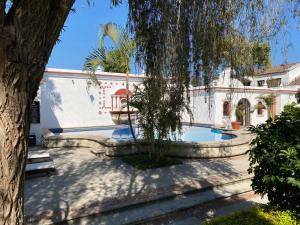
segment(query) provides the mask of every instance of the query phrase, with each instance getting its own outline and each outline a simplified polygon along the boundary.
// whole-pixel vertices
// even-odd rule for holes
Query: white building
[[[77,70],[50,69],[49,67],[45,72],[40,88],[36,104],[35,104],[31,128],[31,133],[36,134],[38,143],[41,143],[41,136],[44,128],[60,129],[86,127],[92,127],[112,125],[116,124],[116,117],[124,114],[123,106],[126,101],[126,74],[100,72],[96,74],[97,79],[101,85],[97,86],[93,85],[87,73]],[[241,120],[244,125],[255,125],[263,122],[268,118],[267,109],[257,109],[258,104],[266,104],[259,97],[263,95],[274,95],[274,104],[272,107],[272,114],[280,114],[285,105],[296,101],[295,95],[300,87],[300,63],[275,67],[263,71],[259,71],[258,75],[252,78],[248,78],[244,83],[230,78],[230,70],[226,69],[220,75],[218,79],[214,81],[209,91],[204,87],[191,88],[191,107],[193,114],[195,123],[214,124],[230,127],[231,121]],[[143,75],[131,75],[129,77],[129,90],[133,90],[135,85],[139,84],[144,79]],[[245,107],[244,115],[242,119],[236,117],[236,107],[242,103]],[[184,118],[189,121],[188,117]]]
[[[278,115],[282,112],[285,105],[297,101],[295,96],[300,88],[300,63],[293,64],[283,65],[264,70],[258,71],[257,75],[253,77],[249,77],[242,82],[235,79],[230,79],[230,69],[226,69],[220,74],[219,79],[214,81],[209,91],[204,87],[198,87],[191,90],[192,101],[191,101],[194,117],[194,121],[200,123],[205,123],[221,125],[229,128],[231,120],[232,121],[240,120],[236,117],[236,111],[237,105],[243,103],[246,108],[243,118],[241,122],[245,125],[256,125],[265,121],[268,117],[268,113],[266,109],[258,109],[257,105],[262,104],[267,108],[266,103],[259,97],[263,96],[274,95],[274,103],[270,110],[273,116]]]

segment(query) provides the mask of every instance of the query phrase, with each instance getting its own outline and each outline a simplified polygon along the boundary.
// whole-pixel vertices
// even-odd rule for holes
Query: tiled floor
[[[248,161],[248,156],[242,156],[226,159],[204,160],[185,160],[183,164],[170,167],[141,171],[123,163],[120,159],[103,160],[90,153],[91,149],[87,148],[55,148],[51,149],[43,150],[49,152],[54,160],[57,170],[56,174],[49,177],[43,177],[25,180],[25,214],[27,217],[43,217],[45,216],[54,217],[58,220],[69,217],[75,211],[79,211],[84,208],[91,208],[96,205],[104,208],[122,201],[129,201],[136,198],[147,198],[155,195],[178,191],[182,188],[197,187],[195,186],[211,182],[217,182],[223,179],[229,180],[234,177],[247,175]]]

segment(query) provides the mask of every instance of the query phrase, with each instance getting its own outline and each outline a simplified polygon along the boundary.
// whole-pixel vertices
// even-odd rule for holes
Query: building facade
[[[195,122],[202,123],[215,124],[230,128],[232,121],[238,121],[242,122],[242,125],[256,125],[267,120],[269,116],[275,116],[280,114],[283,110],[285,105],[297,102],[296,95],[300,87],[300,63],[289,64],[258,71],[257,75],[252,77],[248,77],[242,81],[235,79],[231,79],[231,72],[229,68],[225,69],[219,76],[217,80],[213,81],[209,90],[204,87],[191,88],[191,106]],[[269,108],[264,99],[266,97],[270,97],[273,97],[273,104]],[[239,119],[237,110],[242,104],[244,109]],[[270,113],[267,109],[270,108]]]
[[[95,74],[100,85],[95,85],[90,79],[89,74],[79,70],[50,69],[50,68],[45,71],[38,95],[32,107],[32,115],[31,134],[35,134],[37,138],[37,143],[41,143],[44,129],[52,128],[57,129],[104,126],[113,125],[121,121],[123,117],[127,117],[126,105],[127,95],[131,96],[134,89],[134,85],[139,85],[144,78],[144,75],[129,75],[128,80],[128,90],[126,84],[126,74],[100,72]],[[191,103],[191,107],[193,114],[193,119],[194,123],[215,124],[230,128],[231,121],[239,120],[244,125],[255,125],[264,122],[269,117],[266,103],[259,97],[269,95],[274,96],[274,103],[271,110],[274,115],[280,114],[285,105],[296,101],[295,95],[300,87],[300,64],[290,64],[259,72],[257,76],[245,79],[248,81],[244,82],[230,78],[230,69],[225,69],[220,75],[217,80],[213,81],[211,88],[199,87],[195,87],[190,89]],[[243,112],[240,119],[236,112],[240,105],[243,105]],[[184,121],[190,121],[189,115],[184,115]],[[133,118],[136,113],[132,108]]]

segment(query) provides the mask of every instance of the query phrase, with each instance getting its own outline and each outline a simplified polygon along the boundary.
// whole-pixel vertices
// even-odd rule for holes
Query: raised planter
[[[232,128],[232,129],[237,130],[239,130],[241,125],[241,122],[237,121],[233,121],[235,122],[231,122]]]

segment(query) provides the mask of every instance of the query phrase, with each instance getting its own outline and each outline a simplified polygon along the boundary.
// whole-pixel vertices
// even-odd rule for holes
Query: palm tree
[[[96,70],[101,66],[104,71],[109,72],[130,73],[130,62],[134,55],[136,47],[135,42],[130,36],[126,30],[119,26],[113,23],[108,23],[101,26],[100,31],[99,43],[99,47],[96,48],[86,57],[84,65],[84,70],[91,72],[94,76]],[[107,47],[105,44],[105,38],[108,37],[112,41],[113,45],[112,47]]]
[[[126,30],[119,26],[113,23],[108,23],[101,26],[99,42],[99,47],[94,49],[88,56],[85,60],[84,70],[90,72],[91,79],[94,83],[100,85],[95,75],[96,70],[101,67],[107,72],[113,72],[126,73],[126,89],[128,120],[131,132],[133,139],[136,144],[136,138],[133,130],[130,113],[129,92],[129,81],[130,64],[131,60],[134,56],[135,51],[136,47],[135,42],[130,36]],[[114,46],[112,47],[106,47],[104,39],[108,37],[112,42]]]

